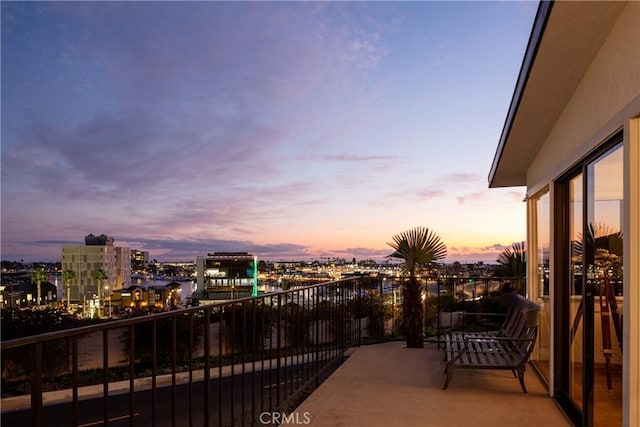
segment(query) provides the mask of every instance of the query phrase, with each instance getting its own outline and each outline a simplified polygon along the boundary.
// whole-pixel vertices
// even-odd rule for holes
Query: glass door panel
[[[546,191],[533,200],[533,211],[535,230],[533,235],[535,252],[531,254],[536,266],[535,278],[531,282],[531,297],[541,307],[540,324],[536,345],[532,354],[532,361],[542,376],[548,381],[550,377],[550,354],[551,332],[550,328],[551,314],[549,281],[550,273],[549,267],[550,243],[550,193]]]
[[[589,184],[587,213],[588,223],[586,240],[593,248],[587,263],[593,288],[594,302],[593,349],[593,426],[622,426],[621,412],[622,392],[622,313],[623,297],[622,293],[623,273],[622,269],[623,261],[622,209],[623,197],[623,151],[621,146],[611,150],[587,166],[587,180]]]
[[[584,314],[582,297],[583,275],[583,258],[584,248],[582,236],[583,226],[583,174],[579,175],[569,181],[569,229],[570,291],[569,302],[570,336],[568,373],[569,381],[569,396],[573,402],[579,409],[583,410],[583,380],[582,376],[583,364],[583,314]]]

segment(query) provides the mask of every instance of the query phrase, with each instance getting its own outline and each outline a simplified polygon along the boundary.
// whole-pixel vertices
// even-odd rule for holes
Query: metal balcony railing
[[[526,295],[526,279],[507,277],[420,277],[424,318],[424,332],[427,340],[439,342],[442,335],[454,330],[483,331],[498,330],[506,314],[506,308],[500,304],[500,294],[507,290]],[[364,343],[393,339],[402,339],[402,294],[403,278],[380,278],[364,283],[362,304],[365,311],[360,315],[364,319],[362,337]]]
[[[327,375],[327,371],[340,362],[350,346],[359,345],[361,326],[362,278],[351,278],[272,294],[105,322],[94,325],[1,342],[3,397],[12,392],[14,400],[30,396],[27,408],[11,412],[3,399],[2,425],[65,426],[108,426],[260,425],[274,413],[288,413]]]
[[[156,314],[151,314],[1,342],[0,349],[2,360],[2,425],[71,426],[194,426],[261,425],[280,418],[273,415],[290,413],[344,358],[347,348],[362,343],[402,339],[402,278],[357,277],[275,293]],[[505,288],[525,295],[526,280],[522,278],[470,277],[422,277],[425,340],[439,342],[442,335],[452,330],[496,330],[507,310],[498,303]],[[28,400],[21,409],[11,410],[9,399]]]

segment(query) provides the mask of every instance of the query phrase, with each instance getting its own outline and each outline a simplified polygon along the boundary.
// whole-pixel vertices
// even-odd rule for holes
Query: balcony
[[[510,372],[469,370],[456,373],[447,389],[442,391],[444,366],[442,354],[435,343],[427,344],[424,349],[409,349],[404,347],[404,343],[398,341],[358,347],[344,364],[295,410],[293,421],[308,418],[312,426],[474,426],[514,426],[525,425],[555,427],[572,425],[558,408],[535,373],[528,368],[526,378],[528,393],[523,393],[517,381]]]
[[[454,327],[492,329],[501,313],[493,301],[504,283],[489,279],[435,279],[424,283],[425,329],[429,338],[424,349],[405,349],[398,333],[401,302],[396,284],[368,278],[354,278],[250,298],[109,322],[80,328],[2,342],[3,391],[2,410],[3,425],[65,426],[174,425],[266,425],[285,424],[338,425],[467,425],[522,424],[523,418],[544,426],[569,425],[531,368],[526,378],[529,394],[524,394],[509,371],[465,371],[456,374],[447,390],[441,390],[444,379],[442,353],[438,348],[441,334]]]

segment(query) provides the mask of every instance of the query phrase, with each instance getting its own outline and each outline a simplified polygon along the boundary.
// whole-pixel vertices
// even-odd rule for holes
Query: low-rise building
[[[165,310],[178,308],[180,302],[180,292],[181,284],[176,282],[172,282],[164,286],[157,286],[145,287],[134,285],[124,289],[115,290],[111,295],[110,306],[112,313],[117,314],[122,312],[127,309],[150,309],[152,308]]]
[[[5,308],[23,308],[36,305],[37,295],[37,284],[33,282],[28,273],[10,274],[2,274],[2,280],[0,286],[0,307]],[[47,281],[40,283],[41,305],[57,304],[57,289],[55,285]]]
[[[192,302],[197,303],[234,299],[257,295],[257,266],[258,262],[257,257],[246,252],[217,252],[196,258],[196,267],[197,292],[192,295]]]

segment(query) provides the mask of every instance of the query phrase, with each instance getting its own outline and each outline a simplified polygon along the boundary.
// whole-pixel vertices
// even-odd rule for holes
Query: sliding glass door
[[[560,361],[558,374],[561,379],[561,391],[579,415],[583,426],[618,426],[622,424],[621,412],[622,408],[621,384],[622,366],[622,305],[624,297],[622,293],[623,237],[622,233],[623,173],[623,151],[620,137],[600,152],[588,159],[561,183],[559,192],[564,198],[565,208],[558,210],[559,219],[558,224],[564,224],[564,234],[566,240],[557,245],[568,252],[559,257],[561,274],[565,279],[558,292],[562,307],[559,313],[564,332],[556,336],[563,342],[558,344]]]

